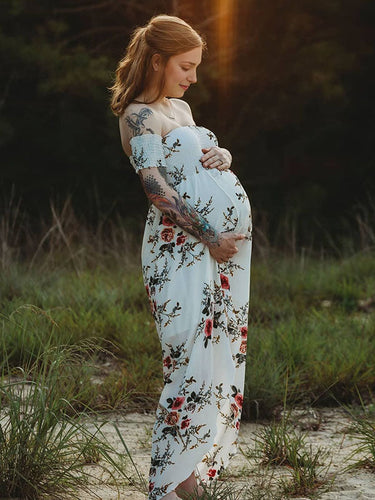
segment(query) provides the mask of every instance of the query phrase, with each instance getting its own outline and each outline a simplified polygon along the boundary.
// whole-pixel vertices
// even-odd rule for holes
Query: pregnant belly
[[[251,209],[248,197],[243,187],[233,172],[229,171],[223,172],[213,169],[214,170],[200,171],[199,174],[190,176],[177,187],[176,187],[182,196],[186,197],[187,201],[196,208],[209,223],[219,232],[230,231],[242,232],[246,233],[248,229]]]

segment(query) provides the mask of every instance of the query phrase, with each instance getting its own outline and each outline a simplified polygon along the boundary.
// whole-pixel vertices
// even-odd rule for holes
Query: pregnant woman
[[[251,244],[251,215],[248,197],[237,177],[230,169],[231,155],[226,149],[220,148],[213,132],[195,124],[188,104],[181,99],[191,84],[197,82],[196,71],[201,61],[204,43],[198,33],[185,22],[177,17],[163,15],[152,18],[148,25],[135,30],[124,57],[119,63],[112,91],[111,109],[119,118],[122,145],[141,181],[151,205],[148,212],[142,246],[142,268],[145,285],[162,348],[164,386],[156,413],[156,419],[153,431],[149,491],[149,500],[174,500],[195,492],[198,496],[203,492],[196,479],[207,483],[219,475],[235,452],[243,400],[247,334]]]

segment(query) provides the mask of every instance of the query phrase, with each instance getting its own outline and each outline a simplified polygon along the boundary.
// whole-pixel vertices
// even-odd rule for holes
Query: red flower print
[[[176,397],[172,405],[172,409],[177,410],[181,408],[185,400],[185,397]]]
[[[241,336],[244,340],[245,339],[247,338],[247,334],[248,330],[246,326],[242,326],[240,332],[241,330]]]
[[[239,430],[240,426],[240,423],[237,419],[236,425],[236,429]]]
[[[149,492],[151,492],[154,488],[155,484],[154,482],[150,482],[149,485]]]
[[[178,236],[176,240],[176,244],[179,245],[184,244],[186,240],[186,235],[182,235]]]
[[[183,419],[181,423],[181,429],[185,429],[185,428],[189,427],[191,420],[192,419]]]
[[[242,340],[240,347],[240,352],[244,354],[246,354],[247,346],[247,342],[246,340]]]
[[[243,395],[239,393],[237,394],[236,395],[234,399],[240,409],[241,407],[242,409],[243,403]]]
[[[232,411],[235,418],[238,416],[239,411],[237,405],[235,403],[231,403],[231,405],[230,406]]]
[[[166,417],[164,421],[167,425],[173,426],[176,425],[179,419],[179,415],[177,412],[173,411],[174,412],[170,412]]]
[[[210,319],[206,319],[205,328],[205,335],[208,337],[210,337],[212,332],[213,327],[213,323],[212,319],[208,318]]]
[[[207,473],[207,475],[211,478],[215,477],[216,473],[216,470],[214,469],[209,469]]]
[[[169,242],[173,239],[174,235],[174,230],[171,228],[166,228],[161,231],[161,239],[164,241]]]
[[[166,368],[167,367],[171,365],[171,358],[172,357],[168,356],[163,360],[163,364]]]
[[[167,216],[163,216],[162,219],[162,224],[166,226],[173,226],[174,224],[174,222]]]
[[[149,298],[150,296],[149,286],[147,284],[146,286],[145,289],[146,287],[146,292]]]
[[[228,277],[222,274],[220,274],[221,286],[224,289],[230,289],[230,287]]]

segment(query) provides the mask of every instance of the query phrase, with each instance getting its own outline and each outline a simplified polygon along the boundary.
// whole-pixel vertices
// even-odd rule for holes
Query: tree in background
[[[2,191],[6,195],[13,184],[23,199],[25,209],[36,215],[48,211],[49,197],[62,200],[69,192],[78,211],[94,222],[99,213],[120,213],[143,218],[145,207],[142,190],[120,147],[117,119],[109,111],[109,91],[117,62],[124,52],[131,30],[161,12],[179,15],[199,29],[207,38],[209,51],[199,72],[199,85],[193,87],[187,96],[198,122],[214,130],[223,144],[233,152],[234,166],[250,194],[258,217],[268,221],[276,242],[282,240],[283,222],[296,224],[299,243],[310,244],[313,237],[319,238],[321,223],[330,232],[344,230],[337,217],[348,213],[374,184],[374,41],[375,4],[370,0],[239,0],[166,1],[88,0],[9,0],[1,5],[0,52],[1,56],[0,91],[0,134]]]

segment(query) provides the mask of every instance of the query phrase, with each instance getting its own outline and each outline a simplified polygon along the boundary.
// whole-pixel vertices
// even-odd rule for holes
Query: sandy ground
[[[319,491],[315,497],[324,500],[375,500],[375,471],[360,469],[345,472],[345,468],[355,459],[350,459],[351,452],[359,446],[350,427],[352,421],[342,409],[325,408],[313,411],[295,410],[290,416],[290,420],[296,428],[307,432],[306,445],[312,445],[312,451],[322,447],[329,453],[322,468],[328,468],[328,475],[332,480],[325,488]],[[255,446],[254,433],[268,423],[249,423],[243,422],[240,431],[239,442],[240,452],[232,460],[226,474],[227,480],[256,489],[266,488],[270,490],[280,477],[289,478],[290,473],[287,467],[265,467],[260,464],[259,459],[245,458]],[[154,416],[134,413],[122,416],[118,414],[112,416],[110,420],[116,423],[131,453],[133,460],[141,474],[147,479],[149,464],[151,430]],[[127,468],[129,476],[134,479],[135,484],[120,487],[118,493],[113,486],[106,484],[109,480],[92,467],[97,479],[92,485],[92,494],[82,494],[82,500],[91,500],[97,498],[103,500],[127,499],[136,500],[144,500],[148,497],[142,491],[134,468],[128,460]],[[103,428],[105,435],[117,449],[125,451],[112,425],[108,423]]]

